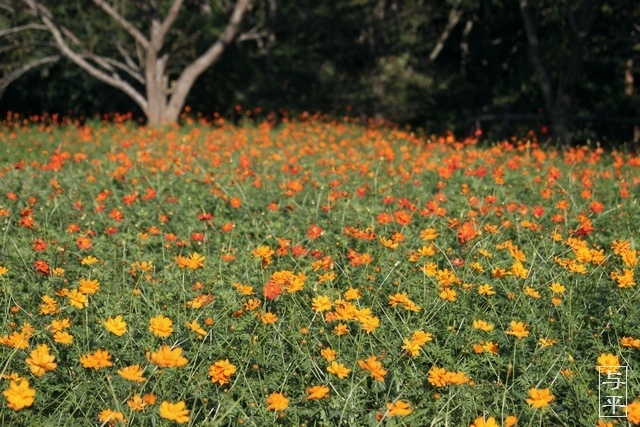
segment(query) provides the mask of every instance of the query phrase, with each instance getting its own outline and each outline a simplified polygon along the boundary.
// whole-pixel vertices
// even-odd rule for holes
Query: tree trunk
[[[69,44],[68,39],[79,45],[81,40],[65,27],[55,23],[54,15],[38,0],[22,0],[41,21],[43,25],[35,24],[28,29],[49,30],[58,48],[62,54],[95,78],[125,93],[138,104],[146,116],[150,125],[159,125],[177,122],[188,95],[198,77],[208,68],[218,60],[227,46],[236,38],[245,13],[251,4],[251,0],[236,0],[233,11],[226,26],[219,37],[205,52],[183,69],[170,89],[167,71],[168,53],[161,53],[165,44],[165,37],[176,20],[185,0],[174,0],[164,19],[160,19],[156,2],[151,2],[155,12],[151,20],[149,38],[115,9],[108,0],[92,0],[99,7],[135,40],[137,50],[144,64],[139,67],[131,60],[132,55],[120,45],[119,51],[125,58],[125,63],[115,58],[99,56],[88,50],[83,51],[81,46],[77,51]],[[141,92],[118,73],[122,70],[138,82],[143,83],[146,91]],[[23,26],[1,32],[0,34],[10,34],[27,29]],[[58,56],[46,58],[40,62],[52,62]],[[6,79],[0,81],[0,95],[2,90]]]

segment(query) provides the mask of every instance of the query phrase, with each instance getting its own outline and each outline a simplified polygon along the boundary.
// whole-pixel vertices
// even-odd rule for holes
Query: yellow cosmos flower
[[[604,374],[614,373],[618,372],[620,365],[619,357],[611,353],[604,354],[604,353],[597,358],[598,366],[595,368],[601,373],[606,373]]]
[[[127,423],[123,413],[118,411],[114,411],[108,408],[99,413],[98,417],[100,422],[104,425],[106,424],[111,425],[115,424],[115,422],[120,421],[118,422]]]
[[[160,406],[159,409],[160,416],[165,419],[172,421],[174,421],[179,424],[189,423],[189,412],[184,401],[180,401],[176,403],[172,403],[165,401],[163,401]]]
[[[25,360],[25,361],[29,366],[31,373],[38,377],[43,376],[47,372],[55,370],[57,366],[55,362],[55,356],[49,353],[50,349],[46,344],[42,344],[30,353],[30,357]]]
[[[103,324],[107,330],[117,336],[123,336],[127,331],[127,323],[123,320],[121,315],[117,315],[115,318],[109,317]]]
[[[160,314],[155,317],[150,319],[150,324],[149,329],[155,336],[163,338],[170,336],[173,331],[171,319]]]
[[[447,301],[454,302],[457,300],[457,292],[453,289],[449,288],[446,288],[442,289],[439,295],[440,298]]]
[[[329,311],[332,307],[332,302],[330,297],[326,295],[321,295],[323,296],[318,296],[312,299],[312,309],[317,312]]]
[[[274,392],[267,399],[268,407],[267,405],[267,410],[279,411],[283,411],[287,409],[288,405],[289,399],[285,397],[282,393]]]
[[[438,237],[437,229],[435,227],[431,227],[431,228],[424,229],[420,232],[420,236],[422,240],[426,241],[433,240]]]
[[[202,339],[203,337],[207,335],[207,332],[201,327],[197,321],[192,321],[194,322],[186,322],[186,326],[191,330],[197,334],[198,334],[198,339]]]
[[[483,320],[473,320],[473,328],[479,330],[487,332],[491,332],[494,328],[494,325]]]
[[[327,362],[331,362],[334,361],[337,356],[337,351],[334,350],[329,347],[322,349],[320,352],[322,356]]]
[[[529,331],[527,329],[528,326],[522,322],[511,321],[510,326],[510,330],[504,332],[508,335],[512,335],[519,339],[530,336],[529,335]]]
[[[28,380],[22,380],[21,382],[11,381],[8,389],[2,392],[7,402],[7,406],[15,411],[18,411],[33,404],[36,391],[35,389],[30,388]]]
[[[151,353],[147,352],[147,358],[152,362],[162,368],[166,368],[179,367],[185,366],[188,362],[186,358],[182,356],[182,350],[179,346],[173,349],[169,346],[162,346],[157,352]]]
[[[78,290],[75,289],[70,291],[67,295],[68,300],[70,305],[80,310],[87,306],[88,304],[87,300],[87,296]]]
[[[447,373],[446,369],[434,366],[429,370],[428,377],[428,381],[432,386],[437,387],[442,387],[448,385]]]
[[[528,296],[535,299],[539,299],[541,296],[539,292],[529,286],[525,286],[524,293]]]
[[[81,259],[81,261],[80,261],[82,265],[91,265],[96,263],[100,261],[96,258],[92,256],[88,256],[86,257]]]
[[[100,286],[99,280],[93,279],[95,280],[81,279],[79,281],[79,291],[83,293],[84,294],[91,295],[95,294],[99,290]]]
[[[111,361],[111,356],[107,350],[97,350],[91,354],[84,355],[80,358],[80,362],[84,368],[89,369],[93,369],[97,370],[105,367],[109,367],[113,365]]]
[[[53,336],[55,342],[66,346],[72,344],[73,340],[73,336],[67,332],[63,331],[57,331]]]
[[[480,295],[487,296],[495,295],[496,293],[491,285],[487,284],[485,284],[478,287],[478,292]]]
[[[348,368],[344,365],[335,361],[334,360],[328,368],[327,366],[327,371],[332,374],[336,375],[339,379],[343,379],[347,377],[351,371],[352,370]]]

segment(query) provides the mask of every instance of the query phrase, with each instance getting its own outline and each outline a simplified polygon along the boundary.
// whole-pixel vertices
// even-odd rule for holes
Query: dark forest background
[[[294,115],[304,111],[377,118],[421,128],[430,133],[451,130],[459,134],[472,132],[477,126],[499,138],[531,129],[554,132],[553,114],[565,114],[572,139],[581,142],[591,139],[619,142],[640,141],[640,3],[636,0],[602,1],[529,0],[526,12],[537,36],[537,65],[521,0],[267,0],[255,0],[243,21],[244,32],[227,47],[220,59],[199,78],[187,100],[192,112],[210,117],[214,111],[232,118],[239,104],[243,110],[259,107],[265,112],[285,110]],[[90,116],[111,112],[130,112],[143,119],[144,113],[123,93],[95,79],[64,57],[32,69],[8,85],[0,101],[0,114],[11,110],[25,115],[46,112]],[[224,7],[191,0],[180,15],[185,25],[175,27],[172,42],[180,55],[172,55],[176,62],[187,61],[206,48],[209,39],[218,33],[226,18]],[[109,20],[89,1],[53,2],[57,15],[92,47],[116,54],[111,38],[116,31],[103,28]],[[5,76],[46,48],[48,33],[40,31],[30,40],[22,32],[0,36],[0,58]],[[0,29],[24,24],[16,11],[16,1],[8,1],[1,10]],[[598,12],[590,28],[581,27],[590,10]],[[551,86],[551,93],[544,92],[541,64]],[[588,30],[585,39],[578,40],[581,30]],[[558,100],[568,96],[567,106]]]

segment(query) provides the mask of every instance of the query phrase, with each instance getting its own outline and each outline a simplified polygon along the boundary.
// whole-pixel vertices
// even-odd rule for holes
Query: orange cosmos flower
[[[146,409],[147,404],[143,399],[141,396],[136,394],[128,401],[127,402],[128,407],[133,411],[142,411]]]
[[[548,406],[550,402],[554,400],[555,396],[550,393],[550,389],[540,389],[531,388],[529,391],[529,395],[530,397],[526,399],[527,403],[534,408],[544,408]]]
[[[500,427],[500,425],[499,425],[494,417],[489,417],[487,418],[483,417],[479,417],[474,420],[474,422],[468,427]]]
[[[209,371],[209,375],[211,378],[211,382],[214,383],[218,382],[221,385],[228,384],[231,376],[236,373],[237,369],[236,366],[229,362],[229,358],[224,360],[216,361],[212,366],[211,364]]]
[[[377,361],[377,356],[371,356],[365,360],[367,361],[359,360],[358,362],[359,366],[363,369],[369,371],[372,377],[378,381],[384,382],[384,377],[387,372],[383,367],[381,362]]]
[[[334,361],[337,356],[337,351],[334,350],[329,347],[322,349],[320,352],[322,356],[327,362],[331,362]]]
[[[394,402],[386,404],[388,409],[387,414],[388,417],[401,416],[406,416],[412,413],[412,409],[410,409],[410,402],[399,400]]]
[[[283,411],[287,409],[288,405],[289,399],[285,397],[282,393],[274,392],[267,399],[268,407],[267,405],[267,410],[279,411]]]
[[[627,419],[631,422],[635,424],[640,424],[640,401],[636,400],[633,401],[633,402],[625,406],[625,411],[627,415]]]
[[[442,387],[448,385],[447,377],[447,373],[446,369],[433,366],[430,370],[428,374],[428,381],[432,386],[437,387]]]
[[[129,381],[138,382],[143,382],[147,379],[143,377],[143,370],[138,364],[130,366],[121,369],[117,371],[118,375],[125,379]]]
[[[271,281],[267,282],[263,290],[263,292],[264,296],[270,300],[273,300],[277,298],[282,292],[282,288],[279,283]]]
[[[97,350],[91,354],[84,355],[80,358],[80,362],[84,368],[89,369],[93,369],[97,370],[105,367],[109,367],[113,365],[111,361],[111,356],[107,350]]]
[[[31,352],[30,357],[25,360],[29,366],[31,373],[38,377],[43,376],[47,372],[55,370],[58,364],[54,362],[56,357],[49,353],[50,349],[46,344],[41,344],[36,349]]]
[[[123,413],[118,411],[114,411],[108,408],[98,414],[99,421],[104,425],[108,424],[112,426],[118,421],[123,423],[127,423]]]
[[[159,412],[161,417],[168,420],[177,422],[178,424],[189,423],[189,410],[185,408],[186,405],[184,401],[180,401],[176,403],[171,403],[163,400],[159,408]]]
[[[319,386],[314,386],[306,389],[307,396],[305,400],[311,400],[322,399],[328,397],[330,390],[327,386],[323,385],[317,385]]]

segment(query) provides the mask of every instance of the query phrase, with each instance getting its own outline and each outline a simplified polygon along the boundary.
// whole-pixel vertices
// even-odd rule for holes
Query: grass
[[[161,130],[138,128],[129,123],[94,124],[81,128],[9,121],[1,128],[0,183],[0,308],[0,387],[6,392],[0,411],[1,425],[236,425],[434,425],[505,425],[605,425],[598,391],[618,393],[601,384],[606,364],[627,366],[629,420],[640,422],[638,367],[640,340],[636,283],[640,157],[580,147],[561,151],[543,146],[534,138],[484,145],[447,136],[428,140],[398,128],[372,127],[307,117],[277,126],[267,122],[234,126],[222,121]],[[123,368],[137,366],[140,371],[125,378]],[[186,362],[161,351],[180,351]]]

